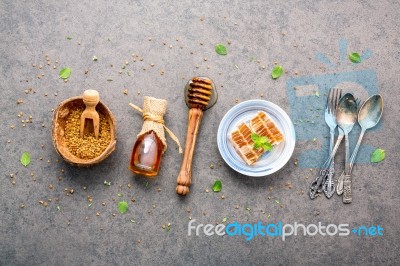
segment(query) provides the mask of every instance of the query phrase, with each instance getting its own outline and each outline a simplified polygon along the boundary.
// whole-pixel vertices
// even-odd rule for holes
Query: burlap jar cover
[[[151,131],[152,131],[156,134],[163,144],[164,148],[163,149],[163,153],[167,150],[167,145],[164,130],[165,129],[170,136],[177,144],[179,148],[179,153],[182,153],[182,149],[179,141],[177,137],[173,133],[173,132],[166,127],[163,117],[166,112],[167,101],[163,99],[157,99],[153,97],[145,96],[143,106],[143,110],[137,106],[131,103],[129,105],[136,110],[142,113],[143,120],[144,122],[141,130],[137,137],[138,138],[143,135]]]

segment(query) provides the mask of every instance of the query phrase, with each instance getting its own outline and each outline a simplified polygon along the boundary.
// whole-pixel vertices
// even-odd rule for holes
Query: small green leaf
[[[222,182],[219,180],[215,181],[215,182],[212,189],[213,189],[214,192],[220,192],[222,189]]]
[[[65,68],[61,69],[59,73],[59,77],[63,79],[67,79],[69,78],[71,73],[71,69],[67,67],[68,68]]]
[[[280,77],[283,73],[283,71],[284,71],[282,66],[275,66],[272,70],[271,75],[273,79],[276,79]]]
[[[117,208],[120,213],[122,214],[126,213],[129,207],[127,202],[125,201],[121,201],[119,202],[118,203]]]
[[[257,142],[259,139],[260,138],[258,134],[254,133],[251,134],[251,140],[252,138],[253,142]]]
[[[353,52],[349,54],[349,60],[354,63],[361,63],[361,58],[360,54],[356,52]]]
[[[26,167],[27,166],[30,164],[30,155],[29,153],[25,151],[22,155],[20,161],[22,165]]]
[[[373,163],[377,163],[383,161],[385,158],[385,150],[381,149],[379,149],[379,148],[375,150],[371,155],[370,161]]]
[[[216,44],[215,47],[215,51],[218,53],[216,54],[223,55],[227,55],[227,48],[222,44]]]
[[[65,38],[68,40],[72,40],[72,37],[68,36]]]
[[[264,151],[268,151],[272,150],[272,145],[268,142],[264,143],[263,143],[261,147],[262,147]]]
[[[258,134],[254,133],[252,133],[251,137],[254,143],[253,148],[254,149],[264,148],[262,149],[265,151],[269,151],[272,149],[272,145],[269,142],[267,137],[265,136],[259,136]]]
[[[226,223],[227,219],[227,217],[225,217],[224,219],[223,217],[222,223]]]
[[[105,180],[104,183],[104,185],[109,186],[111,186],[111,181],[109,181]]]

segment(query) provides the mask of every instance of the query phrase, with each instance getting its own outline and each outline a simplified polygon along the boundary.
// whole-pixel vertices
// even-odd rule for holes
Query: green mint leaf
[[[213,189],[214,192],[220,192],[222,189],[222,182],[219,180],[215,181],[215,182],[212,189]]]
[[[261,144],[268,143],[268,138],[265,136],[261,136],[259,139]]]
[[[30,155],[29,153],[25,151],[22,155],[20,159],[21,164],[26,167],[27,166],[30,164]]]
[[[251,134],[251,140],[252,138],[253,142],[257,142],[259,140],[260,136],[258,134],[254,133]]]
[[[362,59],[361,61],[361,57],[360,54],[356,52],[353,52],[349,54],[349,60],[354,63],[361,63]]]
[[[375,150],[371,155],[370,161],[373,163],[377,163],[383,161],[385,158],[385,150],[381,149],[379,149],[379,148]]]
[[[67,67],[68,68],[65,68],[61,69],[59,73],[59,77],[63,79],[67,79],[69,78],[71,73],[71,69]]]
[[[253,149],[257,149],[262,148],[265,150],[263,151],[269,151],[272,149],[272,145],[269,142],[267,137],[265,136],[259,136],[258,134],[254,133],[252,133],[251,137],[254,143]]]
[[[72,40],[72,37],[68,36],[65,38],[68,40]]]
[[[118,203],[117,208],[120,213],[122,214],[126,213],[129,207],[127,202],[125,201],[121,201],[119,202]]]
[[[222,44],[216,44],[215,47],[215,51],[218,53],[216,54],[223,55],[227,55],[227,48]]]
[[[263,143],[261,147],[262,147],[264,151],[268,151],[272,150],[272,145],[271,144],[267,142],[268,143]]]
[[[111,181],[109,181],[105,180],[104,183],[104,185],[109,186],[111,186]]]
[[[227,219],[227,217],[225,217],[224,219],[223,217],[222,223],[226,223]]]
[[[271,75],[273,79],[277,79],[278,78],[282,75],[284,71],[282,66],[275,66],[272,70]]]

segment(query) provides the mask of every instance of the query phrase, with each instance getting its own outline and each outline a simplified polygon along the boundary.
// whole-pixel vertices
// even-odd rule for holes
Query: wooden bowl
[[[71,109],[72,108],[76,108],[85,107],[82,96],[76,96],[68,99],[60,103],[54,112],[52,124],[52,138],[54,147],[57,152],[64,160],[73,165],[83,167],[88,167],[97,164],[101,162],[105,159],[115,150],[116,142],[116,121],[112,113],[108,107],[101,101],[96,105],[96,110],[104,115],[108,121],[110,125],[110,130],[111,140],[109,144],[105,150],[99,156],[92,159],[82,159],[76,156],[70,152],[65,142],[64,132],[65,128],[66,119]]]

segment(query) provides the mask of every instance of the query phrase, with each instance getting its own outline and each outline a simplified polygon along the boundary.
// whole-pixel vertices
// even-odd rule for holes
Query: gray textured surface
[[[399,28],[400,5],[398,1],[252,1],[221,1],[212,4],[204,1],[181,1],[176,3],[119,1],[0,1],[0,103],[1,108],[0,135],[1,150],[0,163],[1,174],[0,265],[81,265],[146,264],[209,264],[338,265],[397,264],[399,260],[399,137]],[[304,76],[332,73],[339,70],[325,68],[315,57],[316,51],[322,51],[336,64],[339,55],[338,40],[343,38],[348,41],[350,50],[360,51],[370,48],[374,55],[359,66],[347,64],[344,70],[371,69],[376,72],[378,88],[385,101],[385,112],[380,130],[366,136],[363,142],[385,149],[387,157],[383,163],[355,165],[354,204],[343,205],[337,196],[328,201],[324,196],[312,201],[303,192],[317,171],[294,166],[294,161],[304,149],[319,143],[299,140],[292,158],[282,170],[268,177],[250,178],[237,174],[223,162],[216,145],[218,122],[236,102],[263,96],[290,113],[285,86],[289,77]],[[132,175],[127,168],[132,146],[141,126],[141,116],[128,106],[129,101],[141,106],[145,95],[168,99],[167,123],[184,145],[187,117],[182,91],[187,80],[194,75],[208,75],[217,84],[220,99],[216,106],[205,114],[193,165],[193,183],[189,197],[181,198],[175,194],[176,178],[182,161],[175,144],[168,138],[169,147],[164,156],[159,176],[152,182]],[[63,162],[52,147],[50,131],[52,111],[62,99],[81,94],[87,88],[97,89],[118,120],[117,150],[101,165],[88,169],[75,168]],[[378,224],[384,227],[384,237],[345,237],[299,236],[286,239],[257,237],[248,242],[242,237],[187,237],[189,215],[200,223],[216,223],[228,216],[228,221],[257,222],[347,223],[353,226]],[[129,212],[113,217],[119,192],[130,202]],[[275,60],[289,71],[274,82],[269,74]],[[64,83],[57,75],[61,66],[71,66],[72,74],[68,83]],[[229,54],[223,58],[214,52],[214,44],[229,42]],[[20,165],[19,158],[25,149],[31,153],[33,162],[26,168]],[[221,193],[206,193],[216,179],[222,179],[223,189]],[[60,60],[56,71],[46,65],[45,54],[53,61]],[[28,115],[33,115],[33,123],[22,128],[21,122]],[[139,54],[145,60],[133,63],[131,53]],[[117,73],[126,59],[130,62],[122,74]],[[64,191],[66,187],[75,189],[73,196],[67,196]],[[53,199],[46,208],[37,201]],[[32,87],[36,94],[25,94],[23,90]],[[163,230],[161,225],[171,223],[171,231]],[[93,205],[88,207],[87,195],[93,196]],[[44,65],[42,70],[32,67],[32,63]],[[113,182],[109,188],[102,183],[105,179]],[[122,92],[125,88],[130,92],[126,97]],[[100,58],[96,63],[91,60],[93,56]],[[137,198],[135,204],[129,201],[131,197]],[[20,97],[25,103],[15,104]],[[24,118],[16,117],[21,110]],[[35,76],[44,73],[40,80]],[[216,167],[209,169],[212,162]]]

